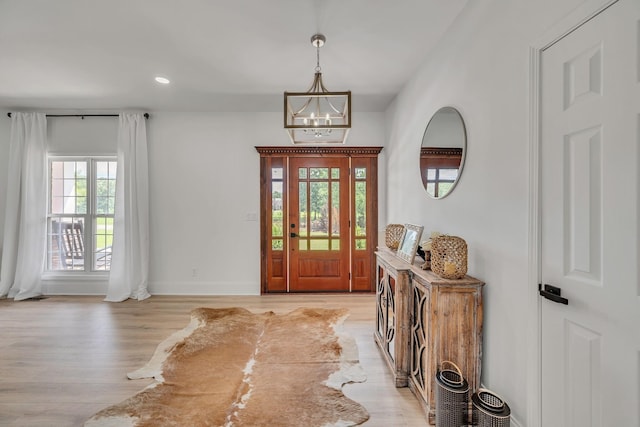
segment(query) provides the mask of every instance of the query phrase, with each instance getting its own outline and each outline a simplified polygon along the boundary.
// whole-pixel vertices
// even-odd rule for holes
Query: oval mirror
[[[439,199],[443,198],[450,194],[459,180],[461,175],[466,153],[466,132],[464,122],[458,110],[452,107],[443,107],[434,114],[428,124],[423,137],[420,154],[420,172],[423,185],[427,192],[432,198]]]

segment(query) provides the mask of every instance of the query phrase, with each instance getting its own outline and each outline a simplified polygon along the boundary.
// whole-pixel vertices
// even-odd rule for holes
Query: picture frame
[[[413,264],[414,259],[424,227],[422,226],[411,224],[405,224],[396,254],[397,256],[410,264]]]

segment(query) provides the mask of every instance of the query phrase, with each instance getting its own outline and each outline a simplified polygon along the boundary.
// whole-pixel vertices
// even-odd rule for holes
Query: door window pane
[[[313,239],[311,240],[310,241],[310,249],[313,250],[325,251],[329,250],[329,239]]]
[[[331,232],[332,236],[340,236],[340,182],[332,182],[331,185]]]
[[[328,236],[328,187],[329,189],[328,182],[310,182],[310,214],[311,236]]]
[[[307,206],[307,182],[300,182],[299,185],[299,230],[298,234],[301,236],[307,236],[307,232],[308,228],[307,225],[308,221]]]
[[[355,184],[355,220],[356,226],[355,235],[359,237],[366,236],[366,181],[357,181]]]
[[[328,179],[329,177],[329,168],[309,168],[309,175],[310,179]]]
[[[280,180],[283,179],[283,168],[279,167],[275,168],[272,168],[272,174],[271,178],[274,179]]]
[[[273,182],[272,187],[272,237],[283,237],[283,205],[282,196],[283,182]]]

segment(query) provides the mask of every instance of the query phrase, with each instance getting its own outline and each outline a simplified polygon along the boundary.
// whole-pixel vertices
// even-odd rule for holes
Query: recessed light
[[[170,80],[168,78],[160,76],[156,76],[155,79],[156,82],[162,84],[169,84],[170,82]]]

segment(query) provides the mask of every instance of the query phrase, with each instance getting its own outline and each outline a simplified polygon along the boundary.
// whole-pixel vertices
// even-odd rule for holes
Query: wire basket
[[[447,279],[461,279],[467,274],[467,245],[464,239],[456,236],[441,235],[434,238],[432,242],[431,259],[431,270],[440,277]]]
[[[435,419],[435,423],[436,427],[459,427],[467,424],[468,412],[469,387],[468,383],[463,377],[461,371],[457,365],[450,361],[442,361],[441,368],[436,374],[436,387],[435,400],[436,404]]]
[[[387,247],[393,250],[398,250],[399,243],[404,231],[404,225],[400,224],[387,224],[385,231],[385,243]]]
[[[477,392],[472,395],[472,425],[483,427],[510,427],[510,409],[502,397],[486,389],[480,388]]]

